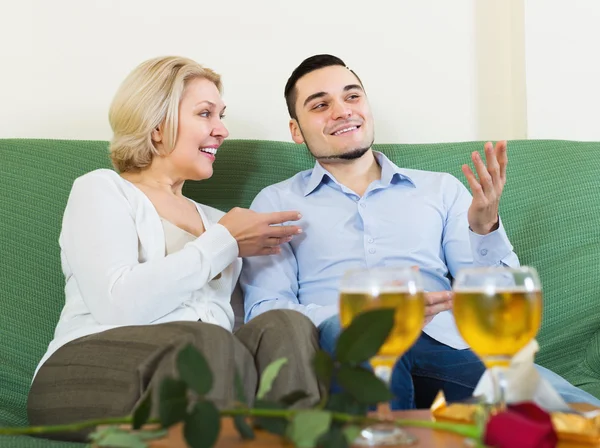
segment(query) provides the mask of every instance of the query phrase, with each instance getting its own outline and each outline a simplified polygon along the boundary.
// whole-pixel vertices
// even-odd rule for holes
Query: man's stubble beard
[[[354,149],[338,155],[316,157],[317,160],[327,161],[336,160],[342,160],[349,161],[361,158],[371,147],[373,142],[370,143],[372,144],[367,147]]]
[[[299,129],[304,138],[304,142],[306,146],[311,154],[316,160],[323,161],[329,161],[340,160],[349,161],[359,159],[371,149],[374,142],[374,135],[369,145],[365,147],[356,148],[345,152],[341,154],[325,156],[316,156],[310,147],[302,132],[300,125],[298,124]]]

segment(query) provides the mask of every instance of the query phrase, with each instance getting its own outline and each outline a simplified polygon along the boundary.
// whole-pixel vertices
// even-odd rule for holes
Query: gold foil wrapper
[[[600,416],[596,416],[592,418],[587,418],[582,415],[558,412],[551,412],[550,414],[553,426],[560,442],[564,442],[591,445],[596,445],[600,444]],[[445,421],[461,423],[474,423],[477,412],[477,404],[465,404],[459,403],[447,404],[443,393],[440,390],[430,409],[434,420],[439,421]]]
[[[600,444],[600,415],[593,418],[587,418],[581,415],[553,412],[551,415],[553,426],[560,441],[566,441],[585,444]]]

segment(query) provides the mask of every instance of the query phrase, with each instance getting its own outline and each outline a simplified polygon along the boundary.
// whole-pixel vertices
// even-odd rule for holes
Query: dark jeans
[[[470,396],[484,372],[485,368],[477,356],[470,350],[458,350],[445,345],[423,333],[407,353],[400,358],[394,367],[391,383],[391,390],[395,397],[390,404],[393,410],[421,408],[429,408],[439,390],[443,390],[448,402],[461,400]],[[334,353],[337,339],[341,331],[339,317],[336,315],[323,322],[319,327],[319,340],[321,348],[330,354]],[[339,385],[332,384],[331,392],[339,391]]]

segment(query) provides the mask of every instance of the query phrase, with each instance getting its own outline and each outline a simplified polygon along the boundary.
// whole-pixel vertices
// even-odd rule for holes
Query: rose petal
[[[557,443],[557,437],[552,425],[551,416],[533,403],[523,403],[516,405],[512,405],[504,412],[499,413],[491,417],[487,423],[484,440],[484,444],[497,448],[554,448]]]
[[[534,403],[532,402],[523,402],[525,403],[520,403],[509,406],[509,410],[512,411],[529,419],[535,421],[542,423],[552,424],[551,415],[545,411]]]

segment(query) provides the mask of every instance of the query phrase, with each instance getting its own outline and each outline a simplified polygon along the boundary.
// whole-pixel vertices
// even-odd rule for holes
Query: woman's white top
[[[140,189],[111,170],[100,169],[81,176],[74,183],[65,209],[59,242],[61,250],[61,263],[66,282],[65,291],[65,304],[55,331],[54,337],[36,370],[61,346],[80,337],[123,326],[155,324],[176,321],[201,321],[216,324],[232,331],[235,316],[229,301],[240,273],[242,262],[238,255],[238,243],[225,227],[217,223],[225,213],[214,208],[194,202],[204,224],[205,232],[197,238],[190,234],[183,235],[183,230],[169,223],[180,231],[178,237],[171,237],[166,241],[164,223],[150,200]]]

